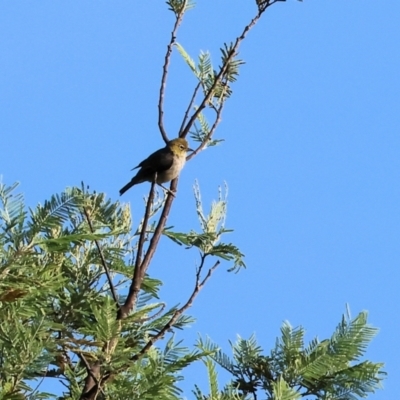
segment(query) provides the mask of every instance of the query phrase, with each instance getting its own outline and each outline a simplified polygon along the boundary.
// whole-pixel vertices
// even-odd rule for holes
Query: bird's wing
[[[145,170],[149,171],[158,172],[162,172],[171,168],[174,159],[172,151],[169,149],[163,148],[153,153],[147,158],[140,163],[136,168],[140,167]]]

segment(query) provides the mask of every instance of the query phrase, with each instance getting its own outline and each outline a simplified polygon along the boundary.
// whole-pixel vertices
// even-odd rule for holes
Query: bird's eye
[[[184,146],[182,145],[180,145],[180,149],[183,150],[184,150]]]

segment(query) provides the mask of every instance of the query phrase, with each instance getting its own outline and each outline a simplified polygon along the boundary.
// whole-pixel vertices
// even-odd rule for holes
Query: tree
[[[3,324],[1,329],[2,351],[2,378],[3,398],[43,398],[44,394],[28,386],[25,381],[41,377],[59,378],[69,391],[65,398],[84,398],[81,381],[86,374],[85,390],[91,383],[96,390],[87,390],[95,399],[102,393],[113,398],[125,399],[134,390],[138,398],[174,398],[179,391],[175,384],[179,379],[177,373],[190,363],[210,353],[181,347],[171,337],[161,350],[153,346],[170,331],[183,328],[193,320],[184,314],[218,265],[218,261],[202,276],[208,256],[235,260],[236,268],[242,267],[241,255],[233,245],[216,243],[225,229],[219,226],[224,216],[224,199],[215,203],[209,216],[201,215],[201,203],[198,197],[198,211],[202,218],[204,231],[200,233],[181,234],[165,229],[164,234],[175,241],[198,247],[202,253],[193,291],[183,306],[165,310],[165,304],[158,300],[157,295],[161,282],[144,274],[140,283],[140,291],[135,298],[135,310],[122,314],[121,308],[131,300],[133,285],[140,245],[156,230],[155,224],[141,223],[137,231],[132,233],[129,207],[105,201],[104,195],[90,192],[85,187],[69,189],[38,206],[35,210],[25,211],[22,196],[12,194],[15,188],[2,185],[0,191],[2,205],[2,251],[1,312]],[[153,217],[164,204],[165,198],[147,203],[148,218]],[[105,387],[112,379],[113,385]]]
[[[1,332],[1,395],[3,399],[50,398],[51,394],[40,391],[41,378],[59,379],[66,389],[60,399],[154,399],[176,399],[180,393],[177,385],[184,367],[195,361],[205,360],[213,388],[216,382],[211,356],[234,375],[232,382],[223,393],[230,398],[245,398],[262,388],[272,398],[295,398],[298,387],[307,390],[303,395],[328,396],[347,375],[340,372],[352,360],[356,359],[372,335],[363,319],[361,343],[351,334],[345,347],[333,339],[328,342],[314,341],[304,350],[302,328],[295,330],[286,325],[282,329],[282,343],[266,358],[253,340],[241,341],[234,347],[235,361],[228,360],[215,345],[199,342],[197,350],[190,350],[175,342],[171,332],[184,327],[193,320],[185,314],[222,259],[233,262],[231,270],[235,272],[244,267],[243,254],[235,245],[221,241],[225,232],[226,199],[221,193],[208,215],[204,214],[198,185],[195,193],[201,232],[177,232],[166,225],[174,199],[170,192],[159,196],[152,183],[143,218],[136,230],[132,232],[129,206],[109,202],[103,194],[91,191],[85,186],[67,189],[33,210],[26,211],[22,197],[15,193],[16,186],[0,186],[0,197],[2,202],[1,229]],[[165,92],[172,52],[176,48],[192,71],[196,81],[179,132],[180,137],[189,137],[199,144],[188,160],[196,156],[206,147],[219,144],[212,137],[220,122],[225,103],[232,94],[232,84],[237,78],[243,61],[238,58],[238,51],[247,34],[270,6],[281,0],[256,1],[256,13],[232,43],[224,44],[221,50],[221,65],[214,69],[209,53],[200,53],[197,64],[177,40],[177,32],[186,12],[195,6],[190,0],[173,0],[166,2],[176,18],[167,48],[161,81],[158,108],[158,126],[164,142],[170,139],[164,126],[164,108]],[[163,302],[157,298],[161,282],[147,274],[162,234],[180,246],[195,247],[201,252],[192,294],[183,301],[183,306],[166,310]],[[351,390],[357,395],[360,385],[381,381],[381,365],[368,363],[361,367],[362,377],[358,377]],[[176,191],[178,179],[171,183],[170,191]],[[211,398],[221,395],[213,389]],[[343,329],[354,324],[342,322]],[[205,397],[197,389],[197,398]]]

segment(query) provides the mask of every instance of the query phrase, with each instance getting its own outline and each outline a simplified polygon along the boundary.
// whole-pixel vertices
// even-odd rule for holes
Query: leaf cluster
[[[304,344],[305,329],[301,327],[294,328],[286,321],[281,328],[281,334],[269,355],[264,355],[254,336],[247,340],[239,337],[236,343],[232,344],[233,360],[209,340],[198,339],[198,347],[204,351],[214,351],[209,358],[232,374],[232,379],[222,392],[215,391],[214,367],[207,364],[212,398],[229,390],[235,389],[235,395],[242,399],[255,398],[263,392],[270,400],[296,400],[301,398],[349,400],[366,397],[381,387],[381,383],[386,374],[383,370],[383,364],[362,360],[368,345],[377,332],[376,328],[371,327],[367,322],[367,312],[362,312],[352,320],[344,316],[331,337],[321,341],[316,337],[308,345]]]
[[[0,398],[48,398],[52,396],[36,389],[32,382],[48,378],[62,382],[65,392],[62,398],[81,398],[83,380],[90,366],[100,366],[95,380],[109,379],[110,383],[101,390],[112,393],[111,398],[123,398],[124,390],[131,390],[133,385],[136,398],[153,398],[159,395],[175,399],[179,391],[176,383],[181,379],[179,373],[185,366],[204,355],[199,351],[191,351],[174,343],[172,337],[161,347],[150,346],[147,352],[142,351],[168,324],[170,331],[183,328],[194,321],[184,314],[171,321],[177,307],[165,310],[166,305],[157,299],[161,281],[145,276],[135,310],[123,321],[116,319],[118,307],[126,298],[133,273],[138,232],[131,234],[131,217],[129,207],[106,200],[105,195],[91,192],[85,187],[69,189],[33,209],[26,210],[22,196],[15,193],[16,184],[11,187],[0,184],[0,320]]]
[[[164,230],[164,235],[180,245],[184,245],[188,248],[197,247],[200,251],[201,257],[214,256],[227,261],[233,261],[233,266],[227,271],[233,271],[238,272],[241,268],[245,267],[244,256],[236,246],[230,243],[225,243],[221,242],[222,235],[233,231],[225,228],[225,224],[227,209],[227,188],[225,184],[225,194],[224,196],[220,187],[217,201],[212,202],[211,209],[208,215],[204,214],[199,185],[196,181],[194,186],[194,192],[196,203],[197,214],[200,223],[201,231],[199,232],[192,230],[188,233],[176,232],[171,231],[171,227]]]

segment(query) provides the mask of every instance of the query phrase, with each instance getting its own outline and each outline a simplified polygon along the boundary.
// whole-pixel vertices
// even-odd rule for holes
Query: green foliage
[[[246,340],[239,337],[235,344],[231,344],[233,353],[233,360],[225,354],[208,339],[204,343],[200,338],[196,346],[203,351],[214,352],[209,356],[212,360],[231,373],[233,377],[226,387],[237,389],[236,394],[244,397],[264,391],[268,399],[285,400],[295,400],[302,397],[320,399],[326,399],[349,400],[366,397],[381,387],[381,383],[385,376],[382,363],[373,363],[369,361],[361,361],[370,342],[377,332],[376,328],[371,327],[367,322],[367,312],[362,312],[352,320],[348,317],[343,317],[331,338],[321,341],[315,338],[305,348],[304,343],[305,330],[301,327],[294,328],[286,321],[281,328],[281,334],[269,356],[264,356],[254,337]]]
[[[225,140],[221,139],[211,139],[210,137],[211,129],[207,120],[203,112],[199,112],[198,117],[197,115],[197,120],[193,126],[193,130],[190,132],[190,136],[193,141],[203,143],[205,144],[205,147],[209,147],[216,146]],[[198,107],[194,107],[196,111]]]
[[[191,352],[186,347],[182,347],[171,338],[167,342],[163,351],[154,348],[150,350],[147,357],[140,362],[132,364],[130,368],[126,370],[124,374],[118,374],[112,384],[107,387],[107,392],[108,398],[125,400],[128,399],[153,399],[157,398],[168,399],[177,399],[181,392],[176,386],[176,382],[183,379],[175,374],[181,371],[184,367],[197,360],[202,356],[202,353],[197,351]]]
[[[220,114],[225,101],[231,96],[232,92],[230,84],[236,81],[239,73],[239,68],[245,61],[236,58],[236,49],[234,44],[224,44],[224,48],[221,48],[221,54],[222,64],[220,67],[219,72],[213,69],[210,53],[201,51],[199,55],[197,65],[191,56],[189,55],[181,44],[175,43],[177,49],[181,56],[197,79],[204,95],[204,99],[208,99],[206,103],[208,107],[216,112],[217,116],[211,128],[206,117],[198,105],[194,104],[193,108],[197,115],[196,120],[193,124],[190,134],[192,140],[203,143],[207,147],[218,145],[222,140],[212,139],[212,135],[219,121]]]
[[[196,385],[193,391],[194,396],[198,400],[204,400],[208,399],[213,400],[241,400],[244,398],[237,394],[235,388],[227,386],[220,391],[218,381],[218,376],[215,363],[209,358],[204,360],[207,371],[209,386],[210,395],[204,395],[198,386]]]
[[[178,17],[183,14],[187,11],[195,7],[195,2],[192,0],[169,0],[165,3],[169,6],[169,10],[173,12]]]
[[[210,101],[210,106],[217,106],[223,101],[231,96],[232,91],[228,83],[232,83],[236,81],[239,73],[239,67],[244,64],[243,60],[235,58],[236,54],[234,43],[227,44],[225,43],[223,48],[221,48],[221,58],[222,64],[220,68],[223,72],[217,80],[219,73],[213,69],[210,53],[201,51],[199,55],[198,63],[197,65],[191,56],[189,55],[181,44],[175,43],[176,48],[192,72],[200,83],[205,95],[211,92],[211,99],[217,100],[217,102]]]
[[[241,268],[246,267],[243,258],[244,256],[236,246],[230,243],[221,243],[220,241],[223,234],[228,233],[233,231],[225,228],[225,223],[227,208],[227,193],[224,197],[220,187],[219,192],[218,200],[212,203],[210,212],[207,216],[204,213],[201,199],[200,190],[198,183],[194,184],[194,191],[197,213],[201,229],[200,233],[191,230],[189,233],[173,232],[168,227],[162,233],[178,244],[187,246],[187,248],[196,247],[200,250],[202,257],[213,256],[229,261],[233,261],[233,266],[228,270],[237,272]],[[224,190],[228,191],[226,185]]]
[[[43,378],[64,380],[66,392],[60,399],[79,399],[88,364],[98,363],[102,365],[100,379],[116,375],[105,389],[114,398],[126,399],[134,386],[138,399],[161,397],[175,400],[180,392],[177,386],[181,370],[207,353],[189,350],[176,344],[170,339],[163,348],[152,347],[149,352],[141,353],[144,346],[168,324],[176,308],[164,311],[165,304],[156,301],[161,282],[145,276],[136,308],[124,321],[116,320],[117,306],[111,292],[110,281],[105,277],[108,270],[120,304],[124,303],[133,275],[133,262],[137,246],[136,242],[142,223],[135,234],[131,234],[131,217],[129,207],[106,199],[104,195],[93,192],[84,187],[69,189],[33,209],[26,211],[22,196],[15,193],[16,184],[10,187],[1,184],[0,189],[0,320],[0,399],[38,398],[55,398],[35,388]],[[194,320],[182,314],[171,326],[170,331],[184,328]],[[157,198],[151,215],[155,215],[159,209]]]

